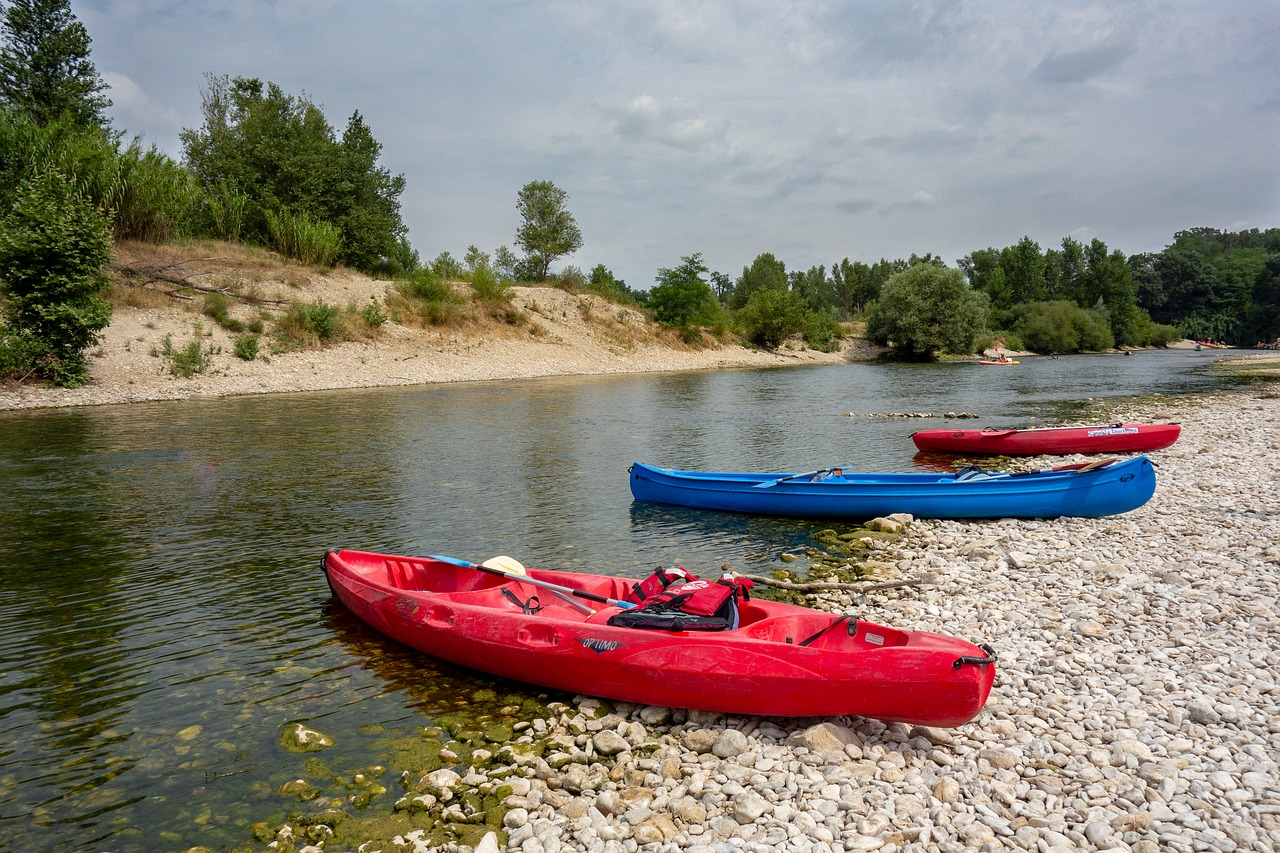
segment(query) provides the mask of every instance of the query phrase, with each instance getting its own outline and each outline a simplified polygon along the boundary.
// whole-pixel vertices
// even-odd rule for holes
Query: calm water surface
[[[281,727],[298,720],[333,735],[339,744],[322,755],[332,772],[347,773],[388,760],[397,738],[460,706],[477,713],[539,695],[539,691],[454,669],[385,641],[332,605],[319,565],[327,547],[348,547],[482,559],[508,553],[528,565],[641,576],[658,564],[758,572],[825,525],[632,504],[626,468],[635,459],[666,466],[723,470],[807,470],[838,464],[885,472],[940,464],[915,455],[910,432],[954,423],[868,417],[889,412],[976,412],[964,426],[1043,424],[1078,413],[1087,399],[1213,390],[1223,381],[1199,371],[1222,354],[1180,351],[1025,360],[1020,366],[983,368],[970,364],[846,366],[527,381],[408,389],[387,389],[0,413],[0,554],[0,849],[13,851],[223,849],[251,843],[250,823],[280,821],[300,804],[275,790],[305,773],[305,757],[278,748]],[[388,810],[400,793],[391,785],[369,811]]]

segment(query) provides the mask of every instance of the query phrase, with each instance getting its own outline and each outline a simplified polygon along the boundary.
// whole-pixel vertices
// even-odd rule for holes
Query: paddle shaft
[[[524,575],[513,574],[478,564],[471,564],[472,568],[519,582],[523,582],[555,592],[562,593],[608,605],[616,606],[622,609],[630,609],[636,607],[636,604],[609,598],[585,591],[540,580]]]
[[[843,470],[845,466],[835,466],[829,468],[812,471],[793,474],[755,484],[752,488],[770,488],[782,482],[788,481],[805,477],[810,477],[825,473]]]
[[[631,609],[639,606],[633,603],[617,600],[585,591],[533,578],[526,575],[515,574],[478,564],[441,556],[434,556],[430,558],[496,575],[514,581],[526,583],[555,592],[562,593],[608,605],[616,606],[622,609]]]

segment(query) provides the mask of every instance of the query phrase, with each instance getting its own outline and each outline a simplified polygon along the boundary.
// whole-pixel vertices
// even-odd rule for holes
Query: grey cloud
[[[1107,73],[1119,65],[1133,53],[1133,45],[1116,40],[1112,40],[1105,43],[1074,51],[1052,53],[1041,61],[1032,72],[1031,76],[1033,80],[1049,83],[1076,83],[1083,82]]]

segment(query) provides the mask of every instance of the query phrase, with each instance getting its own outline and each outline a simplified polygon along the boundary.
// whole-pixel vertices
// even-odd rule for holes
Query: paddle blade
[[[524,566],[518,561],[508,556],[502,555],[484,561],[481,565],[487,568],[495,569],[508,574],[523,576],[527,574]]]

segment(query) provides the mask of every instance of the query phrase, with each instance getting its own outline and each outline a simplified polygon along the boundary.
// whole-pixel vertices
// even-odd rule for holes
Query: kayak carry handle
[[[970,656],[963,656],[955,660],[952,667],[957,670],[963,665],[967,664],[978,665],[984,665],[996,663],[997,657],[996,653],[991,645],[984,643],[978,645],[988,656],[984,658]]]

